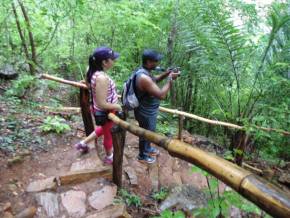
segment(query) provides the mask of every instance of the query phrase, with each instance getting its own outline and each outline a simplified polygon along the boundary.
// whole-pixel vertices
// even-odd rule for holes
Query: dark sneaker
[[[89,152],[89,148],[88,145],[80,142],[78,142],[78,143],[74,145],[77,150],[78,150],[83,154],[88,153]]]
[[[157,156],[161,153],[160,152],[157,148],[154,147],[150,147],[150,150],[145,152],[147,155],[152,156]]]
[[[146,155],[142,157],[139,155],[138,157],[138,161],[144,163],[148,164],[152,164],[155,163],[156,159],[153,157]]]

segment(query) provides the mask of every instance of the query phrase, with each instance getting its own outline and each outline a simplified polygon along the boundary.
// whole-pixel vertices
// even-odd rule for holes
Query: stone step
[[[74,218],[83,217],[86,213],[86,193],[81,191],[77,191],[71,190],[61,194],[61,200],[62,204],[68,213],[70,217],[76,217]]]
[[[86,217],[87,218],[131,218],[131,216],[127,213],[126,208],[127,207],[123,204],[120,204],[116,205],[112,205],[96,213],[94,213]]]

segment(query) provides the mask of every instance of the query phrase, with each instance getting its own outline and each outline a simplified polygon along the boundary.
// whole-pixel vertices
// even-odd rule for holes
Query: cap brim
[[[114,52],[113,60],[114,58],[114,60],[118,58],[120,57],[118,56],[120,56],[118,52]]]

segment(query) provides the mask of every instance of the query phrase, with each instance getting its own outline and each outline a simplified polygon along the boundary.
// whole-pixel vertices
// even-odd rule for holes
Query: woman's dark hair
[[[95,57],[93,53],[91,56],[90,54],[89,61],[89,66],[86,76],[87,81],[90,85],[91,81],[91,79],[94,73],[94,72],[99,71],[103,71],[102,61],[104,60]]]
[[[114,60],[118,58],[120,53],[114,52],[111,48],[103,46],[101,47],[96,48],[92,55],[89,58],[89,67],[87,73],[87,82],[90,84],[92,76],[96,71],[101,71],[105,70],[103,68],[102,62],[105,60],[111,59]]]

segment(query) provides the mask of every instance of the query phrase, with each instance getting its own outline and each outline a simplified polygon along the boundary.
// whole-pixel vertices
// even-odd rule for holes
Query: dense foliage
[[[134,68],[140,64],[140,55],[145,47],[155,48],[165,53],[164,66],[181,66],[182,74],[167,102],[171,108],[181,107],[185,111],[213,119],[225,121],[247,126],[250,137],[245,141],[245,134],[224,128],[211,126],[195,121],[187,121],[186,126],[191,132],[210,136],[232,149],[239,149],[239,142],[245,142],[247,148],[254,148],[258,151],[262,151],[262,155],[268,155],[290,159],[289,137],[277,133],[268,133],[255,129],[254,125],[289,130],[290,86],[289,82],[290,62],[290,4],[285,1],[278,1],[262,9],[254,4],[247,4],[240,0],[161,0],[157,1],[109,0],[88,1],[80,0],[65,1],[13,0],[2,0],[0,7],[0,43],[2,48],[0,52],[0,66],[12,64],[22,76],[21,83],[14,84],[17,88],[9,93],[20,96],[21,88],[28,89],[27,85],[21,86],[33,79],[23,74],[35,75],[44,72],[75,80],[84,79],[88,56],[95,46],[108,45],[120,52],[121,56],[111,73],[120,87]]]

